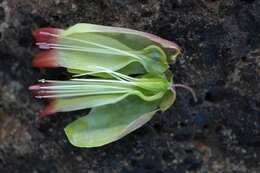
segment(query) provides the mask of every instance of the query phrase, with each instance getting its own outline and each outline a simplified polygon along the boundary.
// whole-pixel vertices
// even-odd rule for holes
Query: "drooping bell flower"
[[[63,67],[68,68],[69,71],[75,73],[82,73],[96,71],[95,67],[100,66],[107,68],[114,71],[119,71],[128,72],[129,74],[150,73],[164,73],[168,68],[168,63],[180,53],[180,48],[174,43],[166,40],[154,35],[134,30],[116,27],[111,27],[89,24],[78,24],[65,30],[50,28],[37,29],[33,34],[37,42],[36,44],[42,49],[46,49],[49,50],[37,55],[36,56],[32,64],[36,67]],[[166,49],[168,53],[164,53]]]
[[[69,72],[74,74],[73,78],[67,81],[45,80],[40,80],[38,84],[34,85],[29,88],[36,97],[50,100],[49,104],[40,114],[44,116],[58,112],[72,111],[86,109],[90,108],[91,110],[89,114],[71,123],[65,128],[65,132],[70,142],[74,145],[80,147],[98,147],[115,141],[130,133],[143,125],[150,120],[157,111],[165,111],[174,103],[176,96],[175,87],[182,87],[195,93],[188,87],[180,84],[173,84],[171,72],[168,70],[169,64],[180,52],[179,47],[174,43],[151,34],[129,29],[88,24],[78,24],[65,30],[50,28],[37,29],[33,34],[39,47],[46,50],[36,55],[33,61],[33,65],[40,68],[49,67],[65,67]]]
[[[66,81],[44,80],[39,80],[40,84],[32,85],[29,89],[32,91],[36,98],[45,99],[50,99],[51,101],[47,107],[39,114],[42,116],[44,116],[58,112],[63,112],[72,111],[96,107],[114,103],[118,102],[131,95],[137,96],[141,98],[145,101],[152,101],[160,99],[165,94],[168,89],[171,89],[171,85],[169,81],[163,76],[149,76],[131,77],[120,73],[114,72],[100,67],[98,68],[103,69],[97,72],[101,72],[106,73],[112,77],[115,77],[112,79],[90,78],[74,78],[70,80]]]

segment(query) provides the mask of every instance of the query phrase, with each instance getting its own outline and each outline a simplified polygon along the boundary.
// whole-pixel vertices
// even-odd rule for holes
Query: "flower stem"
[[[198,100],[197,96],[196,95],[196,94],[192,88],[186,85],[182,84],[173,84],[172,87],[175,91],[175,88],[183,88],[189,91],[192,95],[195,102],[199,101]]]

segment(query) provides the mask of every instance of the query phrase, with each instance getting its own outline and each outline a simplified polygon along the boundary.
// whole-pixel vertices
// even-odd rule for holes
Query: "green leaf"
[[[115,141],[121,138],[135,130],[143,125],[151,119],[156,111],[156,109],[158,102],[146,102],[137,97],[128,97],[120,102],[113,104],[92,109],[88,115],[81,118],[71,123],[65,128],[65,132],[69,140],[74,146],[83,147],[95,147],[102,146]]]
[[[170,89],[170,90],[167,91],[163,97],[161,102],[160,105],[160,109],[163,113],[164,112],[169,109],[174,102],[175,102],[176,98],[176,93],[175,91]]]

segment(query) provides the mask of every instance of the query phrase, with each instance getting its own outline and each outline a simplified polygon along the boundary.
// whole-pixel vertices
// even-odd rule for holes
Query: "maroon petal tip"
[[[33,66],[38,68],[51,67],[59,67],[58,63],[57,62],[57,54],[55,50],[47,50],[49,51],[44,51],[37,54],[33,60],[32,65],[33,63]]]
[[[50,102],[40,113],[40,117],[43,117],[41,118],[46,117],[49,116],[47,115],[54,114],[56,112],[55,109],[56,101],[54,100]]]
[[[59,33],[63,30],[56,28],[47,27],[45,28],[40,28],[33,31],[32,34],[34,38],[37,42],[44,42],[53,43],[57,42],[57,37],[51,36],[52,35],[59,35]],[[48,33],[49,34],[44,34],[44,33]]]

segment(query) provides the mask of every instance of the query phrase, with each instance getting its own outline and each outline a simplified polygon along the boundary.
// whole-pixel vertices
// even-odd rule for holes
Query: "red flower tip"
[[[46,117],[47,117],[47,116],[56,112],[55,109],[56,105],[56,101],[54,100],[55,101],[51,101],[40,113],[40,117],[43,117],[41,118]]]
[[[48,27],[47,28],[43,28],[37,29],[36,30],[32,32],[33,37],[35,38],[36,42],[42,42],[53,43],[57,42],[57,37],[62,30],[60,29]]]
[[[37,54],[33,60],[33,62],[32,63],[34,67],[42,68],[47,67],[57,67],[59,66],[57,62],[57,54],[55,50],[50,50],[42,52],[41,52]]]

